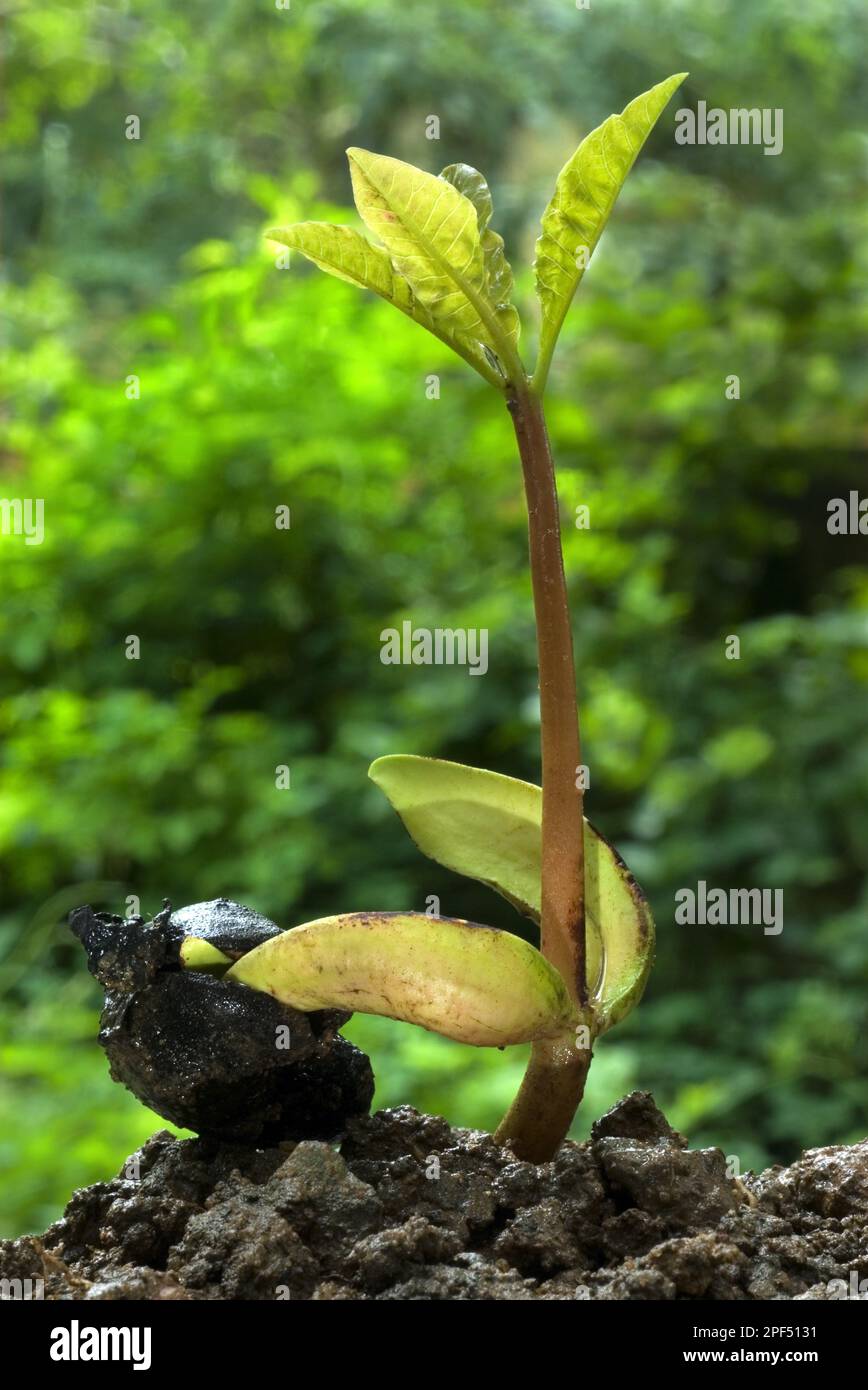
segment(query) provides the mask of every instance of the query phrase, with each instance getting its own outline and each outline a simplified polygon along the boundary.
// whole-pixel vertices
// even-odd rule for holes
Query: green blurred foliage
[[[6,205],[1,496],[45,498],[45,544],[0,536],[0,1229],[39,1229],[78,1185],[109,1175],[159,1122],[111,1082],[95,1040],[98,994],[62,921],[73,902],[179,904],[227,893],[289,925],[335,910],[419,907],[436,893],[443,912],[525,930],[504,902],[420,859],[364,774],[372,757],[398,751],[438,754],[536,780],[538,723],[525,518],[509,420],[493,394],[437,343],[384,305],[298,265],[278,272],[260,233],[272,221],[351,216],[343,146],[366,145],[434,169],[461,158],[486,170],[518,277],[528,355],[535,335],[529,265],[537,221],[558,169],[586,130],[671,71],[692,72],[630,180],[568,321],[551,382],[550,424],[559,466],[593,817],[647,888],[659,925],[658,963],[642,1008],[600,1046],[576,1134],[629,1087],[649,1087],[694,1142],[718,1144],[745,1167],[790,1159],[802,1147],[863,1137],[867,1096],[868,588],[864,538],[827,535],[826,501],[865,484],[868,282],[863,6],[856,1],[616,0],[586,13],[564,3],[295,1],[288,12],[236,0],[138,3],[18,6],[9,27],[2,168]],[[520,1078],[523,1054],[472,1051],[385,1021],[355,1018],[347,1031],[373,1053],[381,1103],[408,1101],[466,1124],[493,1126]],[[694,101],[784,109],[784,153],[769,159],[756,147],[675,147],[671,111]],[[489,628],[490,673],[381,666],[379,632],[409,616],[419,625]],[[703,878],[712,885],[783,888],[785,929],[675,927],[674,892]],[[275,790],[276,765],[291,765],[292,791]],[[581,503],[592,508],[589,532],[570,525]],[[425,140],[427,114],[440,114],[441,141]],[[291,531],[274,529],[279,504],[292,507]],[[141,117],[141,140],[123,138],[128,114]],[[728,634],[741,638],[741,660],[724,659]],[[426,399],[427,374],[441,375],[441,399]],[[127,635],[141,637],[141,660],[125,659]],[[741,377],[741,400],[725,399],[728,374]]]

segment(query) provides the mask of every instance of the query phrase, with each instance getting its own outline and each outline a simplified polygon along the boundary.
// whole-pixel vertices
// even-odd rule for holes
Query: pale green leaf
[[[492,368],[480,343],[451,331],[447,325],[436,325],[431,315],[417,299],[408,282],[394,267],[387,251],[371,243],[352,227],[317,222],[305,222],[268,230],[266,235],[269,239],[298,251],[321,269],[358,287],[368,289],[379,295],[443,341],[461,356],[493,385],[502,386],[502,379]]]
[[[475,206],[485,266],[487,298],[494,307],[503,332],[513,345],[517,345],[520,332],[519,314],[510,301],[514,288],[512,270],[505,253],[503,238],[490,227],[493,210],[490,189],[483,175],[467,164],[457,163],[446,167],[439,175],[459,190]]]
[[[509,777],[440,760],[401,755],[381,758],[373,763],[368,773],[388,798],[421,851],[451,870],[482,882],[500,892],[523,913],[539,924],[541,908],[541,834],[542,794],[538,787]],[[587,981],[602,1032],[631,1010],[641,996],[653,958],[654,926],[647,902],[617,852],[586,820],[584,826]]]
[[[667,79],[632,101],[620,115],[613,115],[585,138],[559,175],[553,197],[542,218],[542,233],[537,242],[535,267],[537,289],[542,309],[539,360],[536,383],[539,389],[544,385],[552,352],[566,314],[587,263],[607,223],[619,193],[641,149],[670,98],[687,74],[682,72]]]
[[[416,913],[356,913],[323,918],[282,933],[244,955],[224,977],[269,993],[289,1006],[305,1012],[338,1008],[385,1016],[413,1024],[475,1046],[502,1046],[572,1033],[578,1019],[560,975],[533,946],[508,933],[472,923]]]
[[[412,313],[413,294],[407,281],[396,272],[386,251],[374,245],[352,227],[311,221],[270,229],[265,233],[268,238],[301,253],[320,268],[359,287],[369,289],[395,304],[406,313]]]
[[[448,181],[392,158],[353,147],[348,154],[357,209],[367,226],[384,245],[398,271],[408,280],[417,299],[440,328],[463,339],[481,343],[502,360],[511,361],[511,345],[502,332],[495,309],[488,301],[485,263],[475,206]]]

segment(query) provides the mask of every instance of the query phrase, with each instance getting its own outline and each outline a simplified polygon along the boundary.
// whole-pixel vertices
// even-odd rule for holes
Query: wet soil
[[[719,1149],[694,1150],[672,1129],[647,1093],[633,1093],[597,1122],[588,1143],[566,1143],[551,1164],[522,1163],[484,1134],[450,1127],[445,1121],[404,1107],[352,1120],[341,1143],[310,1140],[259,1149],[201,1138],[182,1142],[160,1131],[127,1163],[118,1178],[75,1192],[61,1220],[40,1236],[0,1242],[0,1278],[44,1278],[46,1299],[410,1300],[541,1299],[689,1300],[822,1299],[840,1297],[852,1278],[868,1279],[868,1143],[807,1151],[794,1165],[732,1179]]]

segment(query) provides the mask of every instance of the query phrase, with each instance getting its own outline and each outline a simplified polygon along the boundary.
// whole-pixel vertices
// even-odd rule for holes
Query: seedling
[[[491,227],[492,199],[484,176],[465,164],[452,164],[436,177],[395,159],[353,147],[348,152],[356,208],[378,245],[351,227],[312,222],[274,229],[269,238],[302,253],[322,269],[380,295],[450,346],[504,398],[515,428],[528,508],[530,556],[537,629],[541,719],[542,790],[508,778],[435,760],[406,757],[380,759],[370,770],[423,852],[453,869],[490,884],[541,926],[541,954],[503,933],[413,914],[337,916],[285,933],[244,956],[228,974],[301,1008],[354,1005],[366,1011],[401,1018],[475,1044],[534,1043],[524,1084],[497,1134],[524,1158],[549,1159],[565,1135],[584,1090],[594,1039],[630,1012],[641,996],[653,956],[653,924],[645,899],[613,848],[583,819],[583,794],[575,775],[582,764],[570,619],[561,548],[558,499],[542,403],[552,357],[567,310],[635,158],[685,73],[658,84],[588,136],[562,170],[543,218],[534,267],[542,317],[536,366],[529,375],[519,353],[519,315],[511,302],[513,277],[501,237]]]
[[[350,226],[311,222],[273,229],[267,236],[343,280],[377,293],[453,349],[503,398],[513,420],[526,494],[539,667],[542,789],[504,776],[439,760],[407,756],[380,758],[369,769],[421,850],[440,864],[495,888],[540,928],[540,951],[517,936],[480,925],[411,912],[342,914],[227,946],[182,915],[183,938],[148,989],[154,1000],[170,987],[179,996],[184,978],[201,980],[202,1003],[245,1017],[239,1000],[267,995],[298,1018],[331,1019],[324,1045],[348,1009],[389,1016],[479,1047],[532,1043],[527,1076],[495,1136],[525,1160],[547,1161],[564,1139],[582,1096],[595,1040],[637,1005],[653,959],[654,928],[646,900],[613,847],[583,818],[582,763],[570,618],[561,547],[558,497],[542,402],[554,350],[569,305],[640,149],[685,73],[656,85],[589,135],[564,167],[543,218],[534,267],[542,315],[536,364],[528,373],[519,352],[519,315],[512,303],[513,277],[501,237],[493,230],[491,194],[482,175],[465,164],[452,164],[437,177],[389,157],[354,148],[348,152],[356,206],[376,244]],[[157,1060],[141,1061],[159,1031],[156,1026],[131,1049],[125,1040],[122,1078],[134,1088],[151,1086]],[[303,1046],[318,1057],[323,1045],[302,1030]],[[201,1094],[190,1092],[184,1105],[206,1113]],[[99,944],[100,932],[89,919],[84,926]]]

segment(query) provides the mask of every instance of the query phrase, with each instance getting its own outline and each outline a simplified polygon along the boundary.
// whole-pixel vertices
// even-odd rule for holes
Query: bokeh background
[[[631,177],[566,325],[551,382],[550,425],[559,466],[593,820],[619,847],[650,895],[659,925],[658,963],[642,1007],[600,1046],[576,1134],[630,1087],[650,1088],[694,1144],[718,1144],[745,1168],[792,1159],[802,1147],[862,1138],[868,1130],[866,847],[868,843],[868,538],[828,535],[826,501],[866,484],[868,265],[866,10],[861,0],[597,0],[584,12],[567,0],[411,0],[213,0],[13,4],[5,22],[2,496],[45,498],[45,544],[0,537],[0,1232],[11,1235],[54,1219],[73,1187],[108,1176],[160,1122],[111,1081],[95,1039],[100,995],[62,921],[70,905],[89,900],[120,911],[131,894],[148,910],[228,894],[289,925],[340,909],[417,907],[436,893],[443,912],[524,930],[503,901],[421,859],[365,771],[384,752],[437,754],[537,780],[538,722],[525,515],[508,416],[489,387],[391,307],[298,264],[278,271],[264,227],[306,217],[353,220],[343,148],[358,143],[434,170],[460,158],[487,172],[517,277],[527,350],[536,334],[530,264],[538,219],[559,168],[588,129],[672,71],[691,70]],[[381,1103],[410,1102],[470,1125],[493,1126],[522,1074],[522,1049],[484,1053],[393,1024],[356,1018],[348,1031],[373,1053]],[[379,631],[408,617],[419,625],[489,628],[490,672],[382,666]],[[711,885],[784,889],[785,929],[676,927],[673,893],[703,877]],[[783,108],[785,148],[675,146],[674,110],[702,98],[710,105]],[[274,530],[276,505],[292,507],[292,531]],[[570,524],[580,503],[591,505],[591,531]],[[275,790],[276,765],[291,766],[291,791]],[[741,660],[724,659],[727,635],[740,636]],[[125,659],[127,635],[141,637],[141,660]],[[741,400],[725,399],[728,374],[740,376]],[[441,376],[440,400],[426,398],[428,374]],[[139,141],[124,138],[129,114],[141,120]],[[425,138],[430,114],[441,119],[440,141]],[[140,377],[140,400],[124,394],[128,375]]]

